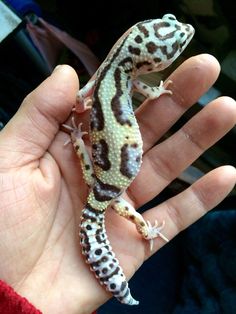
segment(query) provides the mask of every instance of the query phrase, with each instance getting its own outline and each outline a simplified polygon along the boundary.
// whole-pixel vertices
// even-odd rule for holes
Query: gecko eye
[[[176,20],[176,17],[172,14],[165,14],[163,17],[163,19],[168,20]]]

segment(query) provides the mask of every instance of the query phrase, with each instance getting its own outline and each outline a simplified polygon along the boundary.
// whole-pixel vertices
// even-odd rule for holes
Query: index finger
[[[140,108],[135,112],[142,135],[144,146],[144,152],[146,151],[156,143],[184,113],[188,109],[211,87],[218,77],[220,70],[220,66],[217,60],[213,56],[206,54],[191,57],[182,64],[173,72],[169,78],[173,82],[168,89],[172,90],[173,94],[171,96],[167,95],[163,95],[157,99],[145,101]]]

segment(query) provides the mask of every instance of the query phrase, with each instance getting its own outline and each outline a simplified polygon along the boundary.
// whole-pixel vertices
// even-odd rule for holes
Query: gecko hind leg
[[[115,199],[111,206],[119,215],[129,220],[135,224],[137,230],[145,240],[150,240],[150,251],[152,251],[153,247],[153,239],[154,239],[159,236],[160,237],[166,242],[170,241],[161,233],[161,231],[164,227],[165,223],[164,220],[160,226],[159,227],[157,220],[155,222],[153,226],[149,221],[145,221],[142,215],[135,210],[128,202],[121,197],[117,197],[119,198]]]
[[[63,124],[63,128],[64,127],[71,132],[71,138],[67,141],[66,141],[64,145],[66,145],[71,142],[72,142],[73,145],[76,153],[79,158],[81,165],[82,170],[84,179],[86,183],[88,186],[92,186],[94,183],[94,174],[93,165],[91,159],[87,150],[84,142],[82,138],[87,132],[82,131],[82,123],[81,123],[77,126],[75,122],[74,116],[72,116],[72,126],[67,125]]]

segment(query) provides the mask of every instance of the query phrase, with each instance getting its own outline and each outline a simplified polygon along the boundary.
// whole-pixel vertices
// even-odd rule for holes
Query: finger
[[[234,100],[228,97],[222,97],[213,101],[205,107],[189,121],[178,131],[166,140],[158,145],[155,146],[145,154],[142,167],[140,172],[136,179],[131,186],[130,192],[134,195],[138,206],[150,200],[162,190],[175,178],[207,149],[211,146],[227,133],[236,123],[236,104]]]
[[[17,113],[6,126],[1,134],[1,138],[4,143],[8,143],[4,146],[7,151],[9,145],[10,157],[15,158],[15,162],[21,164],[41,157],[50,145],[55,136],[58,131],[60,125],[68,117],[75,102],[75,98],[78,87],[78,79],[74,70],[68,66],[60,66],[56,71],[31,93],[26,97]],[[21,152],[21,158],[17,157]]]
[[[170,240],[181,231],[193,223],[221,202],[229,193],[233,188],[236,182],[236,169],[231,166],[224,166],[213,170],[197,181],[187,189],[181,193],[168,200],[162,204],[144,213],[145,219],[153,221],[157,218],[160,222],[164,220],[166,222],[165,227],[163,230],[163,234]],[[157,238],[155,241],[155,249],[160,248],[164,243]]]
[[[173,95],[163,95],[159,98],[155,100],[151,100],[147,101],[138,109],[136,114],[142,135],[144,146],[144,151],[148,150],[168,129],[182,116],[184,112],[196,102],[202,94],[204,94],[215,81],[219,74],[220,68],[218,61],[213,56],[205,54],[203,54],[191,58],[184,62],[169,78],[174,83],[169,86],[173,93]]]

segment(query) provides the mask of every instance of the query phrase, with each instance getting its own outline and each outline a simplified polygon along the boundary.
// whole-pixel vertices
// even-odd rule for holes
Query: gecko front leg
[[[135,90],[147,98],[151,99],[155,99],[160,97],[161,95],[166,94],[172,95],[172,91],[167,89],[168,85],[172,84],[172,82],[173,81],[169,80],[164,84],[161,80],[159,86],[156,86],[152,87],[146,84],[138,79],[137,79],[133,81],[133,89]]]
[[[161,237],[164,241],[169,242],[169,241],[161,232],[161,231],[164,227],[165,223],[164,220],[160,226],[159,226],[157,221],[156,219],[154,225],[152,225],[149,221],[145,221],[142,215],[135,210],[128,202],[121,197],[119,197],[113,202],[111,207],[121,216],[129,220],[134,223],[138,231],[144,239],[149,240],[150,240],[150,251],[152,251],[153,247],[153,241],[157,236]]]

